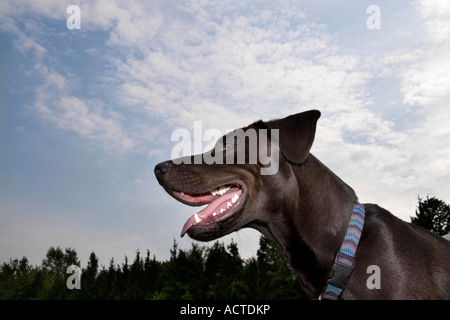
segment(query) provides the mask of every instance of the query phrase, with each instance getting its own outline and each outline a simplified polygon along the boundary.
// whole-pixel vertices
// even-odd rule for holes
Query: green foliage
[[[168,261],[160,262],[147,251],[144,259],[139,250],[130,266],[127,256],[121,265],[116,265],[112,258],[108,267],[99,266],[98,259],[93,251],[90,255],[86,268],[82,269],[80,290],[67,288],[66,281],[69,276],[66,272],[68,265],[80,265],[76,250],[68,248],[63,251],[60,247],[50,247],[40,266],[30,266],[26,257],[3,263],[0,267],[0,299],[144,299],[263,299],[295,299],[304,298],[295,278],[278,246],[273,242],[261,237],[257,257],[244,260],[240,257],[236,243],[232,242],[227,246],[217,241],[210,248],[193,244],[189,250],[180,250],[175,240]]]
[[[306,296],[300,288],[295,276],[289,267],[287,262],[282,252],[276,243],[262,236],[259,243],[260,247],[257,253],[258,277],[259,278],[257,283],[259,286],[257,292],[262,294],[258,299],[294,299],[300,296],[306,299]]]
[[[445,203],[445,202],[434,197],[430,198],[428,197],[424,200],[419,196],[418,198],[419,202],[418,209],[416,209],[416,217],[411,217],[411,221],[412,223],[423,227],[439,235],[445,235],[450,232],[450,206]]]

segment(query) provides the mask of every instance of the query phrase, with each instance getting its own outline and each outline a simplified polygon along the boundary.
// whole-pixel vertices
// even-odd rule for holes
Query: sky
[[[160,260],[168,259],[174,239],[183,250],[191,247],[192,239],[179,237],[182,225],[196,210],[175,201],[158,185],[153,173],[155,164],[169,159],[176,142],[171,140],[171,133],[179,127],[193,132],[194,121],[201,121],[203,130],[210,128],[222,130],[238,128],[259,120],[269,120],[312,109],[321,111],[312,153],[355,190],[361,202],[378,204],[407,222],[415,213],[419,197],[434,196],[450,204],[450,3],[446,1],[244,1],[131,1],[0,0],[0,220],[0,262],[26,256],[32,264],[39,264],[50,246],[70,247],[77,250],[82,266],[86,265],[90,252],[94,251],[104,266],[114,257],[116,263],[122,263],[125,256],[134,257],[137,249],[144,253],[147,249]],[[223,238],[224,242],[236,241],[244,259],[256,255],[259,233],[253,230],[242,230]],[[75,20],[69,5],[80,7],[79,28],[69,28]],[[369,9],[376,4],[378,13]]]

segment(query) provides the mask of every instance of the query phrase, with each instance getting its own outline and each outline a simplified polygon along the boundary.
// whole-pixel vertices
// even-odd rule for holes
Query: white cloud
[[[278,14],[273,14],[265,7],[255,8],[247,4],[220,3],[211,7],[194,0],[185,6],[172,9],[178,15],[171,16],[164,10],[139,4],[118,1],[110,2],[87,2],[81,4],[83,24],[86,28],[101,28],[111,32],[107,44],[115,49],[118,45],[127,51],[115,51],[118,55],[110,58],[116,68],[115,75],[123,83],[117,88],[112,88],[124,104],[133,106],[137,113],[153,118],[162,118],[172,125],[188,127],[192,125],[193,120],[204,120],[206,126],[218,127],[222,129],[238,127],[260,118],[269,119],[311,108],[317,108],[327,112],[356,111],[362,106],[367,95],[364,86],[371,77],[369,72],[359,70],[360,60],[356,55],[342,54],[323,25],[307,23],[305,14],[297,7],[289,8],[285,4],[277,6]],[[53,121],[84,136],[90,135],[97,142],[103,137],[119,136],[120,121],[115,121],[91,110],[89,104],[79,96],[73,98],[69,92],[59,92],[75,109],[71,111],[61,109],[57,112],[40,100],[45,94],[38,93],[37,108],[49,118],[51,114],[62,119]],[[30,6],[28,10],[55,18],[55,13]],[[119,144],[125,148],[132,147],[132,141],[127,141],[123,131]],[[93,130],[93,125],[99,125],[98,130]],[[75,115],[82,118],[75,121]],[[58,71],[48,72],[57,75]]]
[[[72,94],[75,85],[71,79],[72,75],[64,68],[59,67],[52,55],[53,49],[49,43],[43,40],[46,33],[43,25],[39,24],[32,19],[21,21],[21,16],[25,14],[42,15],[57,19],[65,18],[66,8],[62,2],[48,2],[38,4],[21,2],[5,7],[8,23],[2,25],[2,29],[15,35],[14,45],[18,51],[28,58],[28,66],[23,75],[30,78],[35,77],[39,84],[34,89],[35,98],[31,105],[30,110],[39,114],[41,118],[64,130],[70,130],[91,141],[107,150],[120,152],[133,150],[139,143],[128,136],[114,111],[102,110],[97,106],[91,105],[90,101],[81,97]]]
[[[78,98],[62,96],[59,102],[61,114],[55,119],[59,127],[75,131],[84,137],[87,137],[95,141],[103,144],[114,149],[125,150],[132,149],[134,146],[134,141],[126,136],[118,122],[110,118],[107,118],[97,113],[90,111],[85,103]]]
[[[83,20],[86,24],[86,28],[100,28],[110,31],[110,36],[107,43],[112,46],[117,45],[128,47],[132,50],[136,47],[142,50],[147,50],[163,21],[162,15],[158,13],[151,3],[123,1],[118,0],[116,1],[103,0],[99,1],[84,1],[79,5],[82,12]]]
[[[403,85],[402,91],[404,92],[404,103],[411,105],[416,105],[430,107],[437,107],[449,101],[450,95],[450,64],[449,66],[450,41],[449,43],[418,52],[417,56],[417,60],[407,67],[401,74]]]
[[[448,4],[444,2],[428,1],[420,1],[415,8],[421,17],[425,32],[421,47],[409,52],[400,48],[393,51],[366,57],[368,66],[362,68],[369,70],[374,78],[382,82],[391,79],[398,79],[400,85],[397,99],[403,102],[394,101],[392,108],[400,109],[395,111],[382,106],[380,110],[386,109],[385,113],[377,111],[376,107],[355,110],[337,114],[330,119],[324,118],[319,121],[318,137],[325,139],[325,144],[315,146],[326,164],[329,164],[346,181],[355,189],[361,200],[379,203],[403,219],[409,221],[409,217],[413,215],[417,202],[416,196],[429,194],[448,201],[450,190],[449,184],[450,150],[446,144],[450,139],[450,114],[448,110],[448,101],[450,97],[450,63],[450,39],[446,31],[450,25]],[[408,124],[399,129],[394,119],[385,118],[389,114],[396,114]],[[383,86],[372,90],[372,94],[383,96],[385,91]]]
[[[124,82],[121,88],[127,102],[141,106],[153,115],[165,116],[173,123],[191,127],[193,118],[206,120],[208,125],[218,125],[221,129],[225,120],[233,128],[261,118],[269,119],[282,116],[309,108],[328,109],[333,112],[351,109],[362,105],[365,94],[363,86],[371,76],[366,71],[360,72],[357,67],[360,62],[358,56],[341,54],[322,25],[302,23],[303,12],[284,11],[278,16],[271,16],[267,11],[246,7],[242,15],[216,17],[216,13],[225,10],[223,6],[207,11],[193,5],[192,20],[182,24],[178,21],[167,21],[160,27],[151,52],[145,51],[135,56],[128,56],[125,63],[118,61],[118,69]],[[291,25],[287,20],[298,13],[300,20]]]
[[[422,48],[416,50],[412,53],[399,55],[396,61],[401,65],[399,75],[402,81],[402,92],[404,95],[404,103],[425,108],[427,115],[431,115],[440,109],[445,108],[450,96],[450,66],[449,62],[450,48],[450,4],[442,1],[428,1],[423,1],[417,2],[415,7],[422,19],[422,22],[426,32],[426,36],[423,40],[424,44]],[[404,64],[401,63],[402,60],[407,62]]]
[[[424,0],[420,1],[415,1],[415,7],[417,11],[422,17],[424,21],[424,25],[426,29],[429,41],[435,44],[446,42],[450,41],[450,3],[443,1]]]
[[[134,141],[124,132],[120,123],[111,116],[107,116],[95,111],[91,108],[81,99],[75,96],[69,95],[66,86],[66,78],[60,74],[49,71],[46,67],[37,64],[35,69],[40,71],[43,82],[42,86],[37,87],[35,91],[36,97],[32,107],[43,119],[52,123],[62,129],[73,131],[110,151],[126,151],[132,149],[136,146]]]
[[[421,120],[416,127],[409,132],[408,146],[411,153],[415,168],[420,168],[420,178],[415,184],[423,183],[430,191],[430,195],[438,195],[445,199],[450,192],[448,184],[450,174],[447,170],[450,166],[450,148],[446,145],[450,138],[450,114],[447,103],[450,99],[450,66],[449,62],[450,52],[450,6],[447,2],[423,1],[417,4],[416,9],[422,16],[427,36],[424,40],[425,46],[416,52],[416,58],[400,72],[402,83],[402,91],[404,95],[404,103],[417,107],[415,112]]]

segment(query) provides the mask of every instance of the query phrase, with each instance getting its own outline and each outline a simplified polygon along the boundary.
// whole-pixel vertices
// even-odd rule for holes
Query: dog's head
[[[317,120],[320,116],[320,111],[313,110],[289,116],[283,119],[266,122],[259,121],[223,136],[212,150],[203,154],[166,161],[155,166],[155,174],[159,183],[171,196],[185,204],[193,206],[208,205],[188,219],[182,229],[181,236],[186,233],[195,240],[210,241],[245,227],[252,227],[264,232],[268,223],[273,222],[281,208],[290,202],[289,198],[296,196],[288,186],[295,183],[291,173],[291,166],[301,166],[307,158],[314,139]]]

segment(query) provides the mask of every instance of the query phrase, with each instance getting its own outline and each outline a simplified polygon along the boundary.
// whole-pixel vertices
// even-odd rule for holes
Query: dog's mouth
[[[181,232],[181,238],[190,230],[196,228],[206,228],[229,218],[239,212],[243,205],[246,195],[246,188],[242,181],[238,181],[222,185],[204,193],[196,194],[190,194],[186,192],[178,191],[172,191],[172,195],[178,200],[186,204],[193,206],[198,206],[206,204],[208,206],[196,213],[189,218],[184,225]]]

